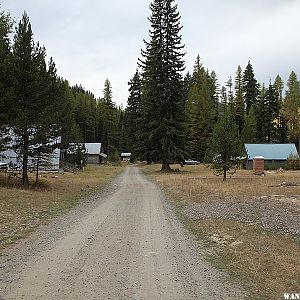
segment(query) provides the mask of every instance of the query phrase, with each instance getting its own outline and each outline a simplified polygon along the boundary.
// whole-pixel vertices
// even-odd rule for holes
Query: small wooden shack
[[[264,164],[264,157],[262,156],[255,156],[253,159],[253,173],[256,175],[260,175],[264,174],[264,169],[265,171]]]
[[[101,162],[101,155],[100,157],[101,151],[101,143],[85,143],[85,147],[86,153],[87,164],[100,164]]]

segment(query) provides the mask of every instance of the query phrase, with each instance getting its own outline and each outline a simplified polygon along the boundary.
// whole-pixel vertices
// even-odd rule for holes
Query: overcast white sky
[[[35,40],[46,46],[48,56],[52,56],[57,66],[59,75],[69,80],[70,84],[80,84],[97,96],[101,96],[105,79],[108,78],[112,84],[114,101],[118,104],[125,104],[128,96],[128,80],[134,76],[137,59],[143,46],[143,38],[148,39],[149,24],[147,17],[150,13],[149,8],[150,0],[0,0],[2,10],[9,11],[15,19],[19,20],[24,10],[28,13],[33,29]],[[195,58],[199,54],[205,67],[216,71],[221,85],[227,80],[229,76],[234,76],[236,69],[239,64],[244,68],[251,59],[257,79],[262,82],[267,82],[279,73],[285,81],[292,69],[300,76],[300,40],[299,36],[300,20],[300,0],[177,0],[182,19],[183,28],[182,33],[185,46],[186,71],[192,71]]]

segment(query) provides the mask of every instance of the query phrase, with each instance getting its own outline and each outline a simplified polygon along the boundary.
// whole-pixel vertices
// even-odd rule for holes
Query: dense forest
[[[181,77],[184,69],[180,30],[181,29],[179,12],[173,0],[154,0],[150,6],[152,14],[149,20],[151,26],[149,40],[145,42],[145,48],[142,52],[138,64],[139,68],[129,83],[130,87],[130,94],[125,114],[126,141],[125,145],[133,151],[135,158],[151,161],[162,161],[162,169],[169,169],[168,163],[182,161],[184,157],[214,164],[223,167],[227,165],[230,169],[231,158],[243,156],[243,143],[295,143],[299,148],[300,128],[300,84],[296,74],[293,70],[286,84],[279,75],[266,84],[257,82],[251,61],[243,68],[239,65],[233,79],[230,76],[224,86],[220,86],[216,73],[205,68],[202,64],[199,56],[195,59],[194,70]]]
[[[47,61],[46,49],[33,39],[33,33],[29,18],[25,12],[17,26],[13,23],[10,15],[4,12],[0,12],[0,106],[1,148],[9,147],[9,138],[12,134],[17,137],[17,145],[13,145],[23,161],[23,184],[28,184],[27,168],[26,162],[29,156],[39,156],[49,153],[54,146],[67,149],[70,143],[91,142],[101,142],[110,160],[117,160],[120,152],[132,152],[132,160],[144,160],[148,162],[162,162],[162,169],[168,171],[172,162],[181,162],[188,157],[203,162],[215,157],[214,146],[219,139],[219,147],[229,149],[227,155],[242,154],[242,143],[279,143],[294,142],[299,148],[300,130],[300,84],[296,73],[292,71],[286,84],[279,75],[266,84],[257,82],[251,61],[243,68],[238,65],[236,74],[228,79],[224,86],[220,86],[216,73],[205,68],[201,62],[200,56],[195,58],[194,69],[184,75],[184,52],[180,34],[181,28],[179,12],[173,0],[154,0],[151,5],[150,30],[149,40],[145,44],[138,62],[136,71],[129,83],[129,97],[126,109],[118,108],[113,99],[113,92],[111,84],[108,79],[104,82],[102,97],[97,98],[80,85],[70,86],[67,80],[58,76],[55,64],[52,58]],[[52,145],[48,142],[58,136],[62,138],[59,145]]]

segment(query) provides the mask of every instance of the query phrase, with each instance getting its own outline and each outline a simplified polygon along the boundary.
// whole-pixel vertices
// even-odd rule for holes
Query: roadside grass
[[[222,176],[219,177],[214,175],[212,170],[203,165],[193,166],[186,166],[182,168],[178,165],[173,166],[174,169],[178,168],[180,172],[161,174],[159,165],[145,165],[143,168],[144,172],[151,175],[165,187],[172,189],[173,194],[188,201],[197,202],[208,201],[229,200],[236,199],[240,200],[269,195],[285,195],[287,196],[300,195],[300,172],[292,171],[280,174],[270,171],[265,177],[253,175],[251,170],[239,170],[224,182],[222,180]],[[298,183],[299,186],[288,188],[277,187],[283,182]]]
[[[188,228],[208,247],[213,249],[208,258],[214,266],[228,273],[234,281],[243,283],[249,293],[248,299],[256,300],[283,299],[283,293],[299,292],[300,284],[300,242],[299,237],[266,230],[257,225],[250,225],[242,222],[225,219],[192,219],[183,214],[184,207],[190,203],[218,201],[247,200],[252,198],[279,194],[285,196],[288,204],[291,196],[300,195],[300,187],[277,187],[281,182],[300,183],[300,172],[287,172],[283,174],[267,173],[267,177],[254,176],[251,171],[240,170],[226,182],[222,182],[222,178],[215,177],[211,170],[202,165],[196,166],[186,166],[182,169],[178,167],[182,172],[167,174],[159,172],[160,165],[148,165],[142,167],[145,173],[150,176],[160,184],[171,198],[181,218]]]
[[[39,224],[45,224],[54,217],[71,208],[80,202],[85,197],[101,189],[114,177],[121,172],[122,166],[88,166],[84,172],[58,174],[54,173],[41,174],[39,187],[32,186],[28,189],[23,189],[20,185],[20,180],[13,177],[7,185],[7,175],[0,173],[0,251],[9,245],[26,236],[36,228]]]

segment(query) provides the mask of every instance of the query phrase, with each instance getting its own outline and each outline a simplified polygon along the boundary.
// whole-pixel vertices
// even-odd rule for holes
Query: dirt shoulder
[[[40,179],[41,182],[39,188],[32,187],[26,190],[21,187],[16,179],[12,179],[8,184],[6,174],[0,173],[0,253],[6,247],[25,237],[33,231],[39,226],[48,222],[54,217],[78,204],[84,198],[102,188],[113,178],[122,171],[122,167],[112,166],[88,166],[84,172],[71,173],[71,172],[61,174],[55,173],[41,174]]]
[[[182,172],[170,174],[163,174],[158,172],[159,166],[144,166],[143,170],[162,186],[172,201],[178,209],[179,214],[189,229],[214,252],[209,259],[216,267],[227,272],[237,282],[243,282],[248,288],[251,295],[249,299],[282,299],[284,292],[295,292],[299,290],[300,274],[299,268],[300,262],[300,226],[299,222],[300,212],[300,172],[288,172],[283,174],[267,173],[266,177],[254,176],[248,171],[240,171],[225,183],[204,166],[191,166],[182,168],[178,167]]]

